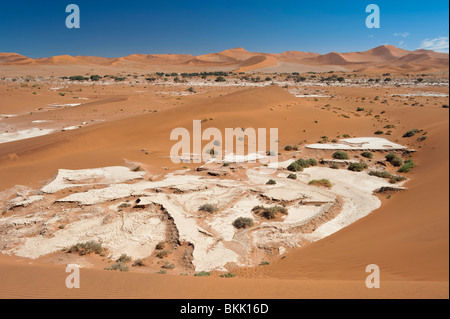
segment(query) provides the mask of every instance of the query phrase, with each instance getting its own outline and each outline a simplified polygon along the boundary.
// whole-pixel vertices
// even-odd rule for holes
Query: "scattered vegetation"
[[[194,276],[199,277],[208,277],[212,274],[209,272],[202,271],[196,274],[194,274]]]
[[[303,169],[313,166],[317,166],[318,164],[317,160],[313,159],[299,159],[288,166],[287,170],[294,172],[303,171]]]
[[[326,188],[330,188],[334,185],[327,179],[323,179],[319,180],[313,180],[309,182],[309,185],[319,186],[328,187]]]
[[[361,162],[357,163],[351,163],[348,168],[348,170],[357,172],[361,172],[367,168],[368,167],[366,163],[364,162]]]
[[[275,180],[271,179],[265,184],[268,185],[276,185],[277,183]]]
[[[92,253],[100,255],[103,251],[103,248],[101,244],[97,242],[91,241],[83,243],[79,243],[70,247],[67,251],[67,253],[77,253],[81,256],[88,255]]]
[[[164,241],[162,241],[158,243],[155,248],[157,249],[155,250],[163,250],[165,247],[166,242]]]
[[[231,273],[228,273],[220,275],[221,278],[232,278],[236,276],[236,274]]]
[[[296,180],[297,179],[297,175],[292,173],[290,174],[289,174],[287,178],[290,179]]]
[[[132,261],[132,258],[129,256],[125,254],[123,254],[115,261],[118,263],[128,263]]]
[[[132,265],[134,267],[144,267],[145,265],[145,264],[143,260],[144,259],[137,259],[137,261],[136,259]]]
[[[335,159],[344,160],[345,160],[349,159],[349,155],[345,152],[341,151],[338,151],[336,152],[331,156]]]
[[[252,210],[255,214],[259,214],[263,217],[269,220],[274,219],[278,213],[280,213],[286,215],[288,214],[288,210],[284,207],[280,206],[271,207],[257,206],[252,209]]]
[[[270,262],[266,261],[261,262],[259,265],[262,266],[270,265]]]
[[[240,217],[233,222],[233,226],[238,229],[244,229],[248,227],[252,227],[254,224],[253,219],[250,218]]]
[[[398,172],[402,173],[406,173],[410,172],[411,169],[415,167],[415,162],[414,164],[413,160],[409,159],[410,160],[406,160],[404,164],[399,170]]]
[[[156,255],[156,257],[157,257],[161,259],[165,258],[166,257],[170,254],[170,251],[164,250],[159,251]]]
[[[366,151],[362,153],[361,156],[366,157],[364,158],[372,159],[373,157],[373,153],[368,151]]]
[[[407,132],[403,135],[403,138],[408,138],[413,136],[420,130],[416,129],[412,129],[414,130],[411,130]]]
[[[207,212],[211,214],[212,214],[218,211],[218,209],[215,205],[211,204],[203,204],[197,209],[200,211]]]
[[[397,167],[399,167],[403,165],[403,161],[402,158],[397,155],[393,153],[388,153],[390,154],[386,155],[386,160],[394,166]]]
[[[105,270],[119,271],[123,272],[127,272],[129,271],[129,267],[124,263],[120,262],[112,264],[110,267],[105,268]]]

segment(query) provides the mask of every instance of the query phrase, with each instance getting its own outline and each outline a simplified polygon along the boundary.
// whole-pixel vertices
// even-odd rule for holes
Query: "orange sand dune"
[[[391,45],[384,45],[364,52],[357,52],[341,53],[333,52],[323,55],[308,52],[290,51],[279,54],[261,53],[250,52],[242,48],[231,49],[220,52],[195,56],[184,54],[156,54],[152,55],[140,54],[133,54],[128,56],[116,58],[107,58],[84,56],[78,56],[74,57],[67,55],[46,58],[32,59],[16,54],[0,53],[0,64],[7,65],[19,65],[36,64],[46,66],[72,66],[76,65],[89,67],[110,66],[131,68],[139,70],[174,72],[198,72],[212,69],[242,72],[260,71],[284,72],[286,64],[292,69],[310,71],[317,71],[317,66],[327,67],[326,71],[335,70],[339,67],[344,67],[349,70],[376,69],[385,69],[391,67],[398,71],[417,71],[436,70],[441,71],[447,69],[449,64],[448,54],[439,53],[425,50],[409,51],[398,48]],[[414,64],[413,69],[409,70],[410,63]]]

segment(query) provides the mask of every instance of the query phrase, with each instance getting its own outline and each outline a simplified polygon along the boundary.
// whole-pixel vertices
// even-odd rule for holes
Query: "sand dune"
[[[216,70],[233,70],[237,72],[253,72],[257,71],[284,72],[286,63],[294,70],[316,71],[317,66],[325,67],[329,70],[334,70],[338,67],[343,67],[347,70],[364,69],[387,69],[391,67],[399,71],[437,71],[447,69],[449,64],[448,55],[425,50],[409,51],[401,49],[391,45],[383,45],[367,51],[343,53],[333,52],[323,55],[315,53],[295,51],[289,51],[279,54],[249,52],[242,48],[231,49],[220,52],[195,56],[183,54],[132,54],[128,56],[116,58],[107,58],[84,56],[73,57],[68,55],[57,56],[46,58],[33,59],[13,53],[0,53],[0,64],[7,65],[22,65],[33,64],[49,66],[68,66],[72,65],[85,66],[110,66],[136,68],[145,68],[153,70],[162,70],[168,72],[175,70],[190,72],[198,72],[216,68]]]

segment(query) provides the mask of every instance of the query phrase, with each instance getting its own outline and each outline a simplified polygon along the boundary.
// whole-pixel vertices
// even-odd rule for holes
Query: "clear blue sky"
[[[158,1],[136,0],[117,1],[113,0],[23,0],[19,1],[2,1],[0,8],[0,52],[16,52],[33,58],[67,54],[117,57],[135,53],[175,53],[202,54],[221,51],[229,48],[242,47],[250,51],[277,53],[290,50],[308,51],[317,53],[362,51],[384,44],[391,44],[411,51],[423,47],[448,53],[449,21],[449,2],[445,0],[394,0],[345,0],[297,1],[285,0],[220,0],[162,0]],[[67,15],[64,8],[71,3],[79,5],[81,12],[81,29],[66,29],[65,22]],[[381,29],[368,29],[365,25],[366,16],[365,7],[372,3],[379,5],[381,12]]]

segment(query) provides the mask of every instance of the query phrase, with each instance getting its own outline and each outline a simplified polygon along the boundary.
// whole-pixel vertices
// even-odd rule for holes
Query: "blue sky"
[[[23,0],[19,1],[4,1],[0,6],[0,52],[16,52],[33,58],[67,54],[117,57],[137,53],[173,53],[202,54],[221,51],[229,48],[240,47],[256,52],[280,53],[284,51],[295,50],[321,53],[362,51],[384,44],[390,44],[409,50],[425,48],[448,53],[449,25],[449,2],[445,0],[410,1],[400,0],[359,0],[331,1],[239,0],[196,0],[186,1],[172,0],[158,1],[130,0],[124,1],[108,0],[52,0],[38,1]],[[68,29],[65,25],[66,16],[65,7],[72,3],[77,4],[81,11],[81,29]],[[371,3],[377,4],[381,11],[381,29],[368,29],[365,25],[367,14],[364,9]]]

